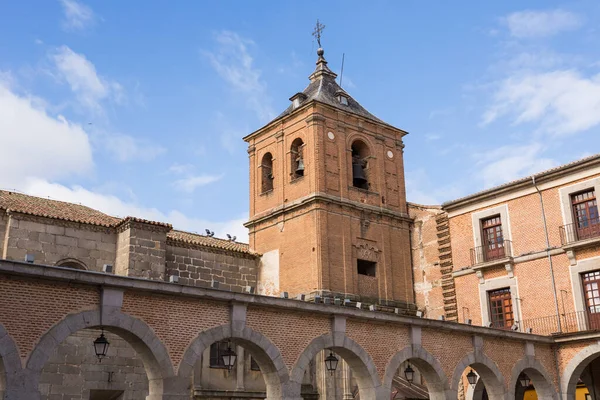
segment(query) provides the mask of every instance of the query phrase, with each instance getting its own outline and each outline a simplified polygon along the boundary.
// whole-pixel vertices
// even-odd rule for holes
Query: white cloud
[[[64,15],[63,28],[68,31],[81,31],[94,24],[96,18],[92,9],[84,4],[75,0],[59,0],[63,8]]]
[[[223,175],[199,175],[195,176],[189,176],[185,178],[179,179],[174,182],[173,185],[176,189],[183,192],[190,193],[194,192],[197,188],[216,182],[222,179]]]
[[[185,164],[173,163],[169,168],[169,172],[175,174],[179,175],[184,174],[188,174],[192,172],[194,168],[195,167],[191,164]]]
[[[237,92],[243,94],[249,108],[254,111],[262,122],[267,122],[275,116],[271,103],[266,92],[266,85],[261,79],[261,71],[254,66],[254,60],[247,47],[255,45],[253,41],[239,36],[237,33],[229,31],[223,31],[215,35],[215,40],[218,46],[217,50],[213,52],[203,52],[209,60],[211,65],[219,75],[223,79]]]
[[[583,21],[578,15],[571,12],[559,9],[545,11],[539,11],[527,10],[513,13],[509,15],[504,19],[512,36],[522,38],[548,37],[566,31],[574,30],[578,28],[582,25]]]
[[[247,221],[247,214],[225,221],[211,221],[203,219],[189,217],[179,211],[174,210],[164,213],[155,208],[144,207],[134,203],[124,201],[113,195],[108,195],[88,190],[80,186],[69,187],[41,179],[28,179],[21,185],[21,190],[28,194],[43,197],[49,197],[53,199],[75,203],[79,203],[101,211],[107,214],[120,217],[133,216],[156,221],[171,223],[177,229],[201,233],[207,228],[214,231],[217,237],[224,238],[227,233],[237,236],[237,241],[248,243],[248,231],[242,224]]]
[[[443,137],[439,134],[430,133],[425,135],[425,139],[428,141],[436,141],[442,138]]]
[[[83,55],[75,52],[67,46],[61,46],[51,53],[50,58],[55,63],[57,77],[61,80],[66,81],[79,101],[86,108],[100,114],[103,112],[102,101],[110,99],[119,104],[123,103],[125,98],[124,89],[118,82],[106,79],[98,75],[94,64]]]
[[[87,172],[93,168],[92,152],[88,137],[85,131],[78,125],[68,121],[63,117],[51,117],[43,107],[43,102],[33,97],[22,96],[13,92],[6,83],[0,80],[0,140],[3,150],[0,160],[0,170],[8,173],[0,174],[0,186],[7,188],[13,188],[18,187],[23,179],[33,175],[47,179],[56,179]]]
[[[145,140],[138,139],[131,136],[122,134],[101,132],[94,135],[94,142],[109,151],[117,160],[122,162],[135,161],[150,161],[166,152],[166,148],[159,145],[153,144]]]
[[[539,143],[532,143],[524,145],[509,145],[475,154],[473,156],[476,162],[477,170],[476,177],[483,181],[484,186],[487,188],[501,184],[536,173],[553,167],[557,164],[555,160],[543,156],[545,148]]]
[[[507,115],[513,118],[515,124],[531,122],[538,123],[542,131],[554,134],[571,134],[584,131],[600,124],[600,74],[589,77],[582,76],[578,71],[572,70],[556,71],[511,76],[500,82],[498,89],[495,93],[492,106],[483,114],[483,123],[487,124],[503,116]]]

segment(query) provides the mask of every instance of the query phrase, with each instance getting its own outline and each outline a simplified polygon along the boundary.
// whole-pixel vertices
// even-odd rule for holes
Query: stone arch
[[[370,189],[375,180],[372,173],[373,169],[370,160],[373,155],[373,147],[369,140],[361,135],[354,135],[348,139],[348,142],[350,154],[350,170],[351,174],[350,179],[352,186],[363,189],[368,190]]]
[[[261,193],[265,193],[273,190],[274,186],[273,163],[274,157],[270,152],[266,152],[263,156],[261,160],[259,171],[259,175],[261,176]]]
[[[454,371],[451,383],[451,387],[452,393],[457,393],[463,373],[468,368],[473,368],[477,373],[484,384],[490,400],[503,400],[505,397],[506,389],[504,383],[504,379],[497,365],[481,351],[476,351],[468,354],[460,361]]]
[[[575,393],[577,382],[584,369],[596,358],[600,357],[600,344],[596,343],[597,344],[590,345],[577,353],[566,366],[561,375],[561,382],[562,396],[564,400],[571,400],[575,398]]]
[[[59,267],[69,268],[81,270],[87,270],[87,266],[81,261],[77,259],[71,258],[66,258],[56,262],[56,264],[55,265]]]
[[[378,392],[382,392],[382,386],[374,363],[370,355],[357,343],[348,337],[344,335],[337,334],[335,337],[330,334],[325,334],[312,340],[310,344],[303,350],[292,369],[290,379],[294,387],[294,397],[300,397],[300,388],[305,371],[309,364],[320,351],[330,349],[343,358],[352,370],[353,374],[358,384],[361,400],[376,400]]]
[[[509,398],[514,399],[516,398],[516,389],[518,382],[519,376],[523,373],[527,374],[533,384],[538,398],[543,399],[557,399],[557,393],[552,383],[553,379],[540,362],[534,356],[527,356],[517,362],[513,368],[511,374],[511,378],[508,389]]]
[[[443,400],[447,398],[450,393],[450,389],[446,375],[443,370],[440,362],[420,345],[413,345],[406,347],[394,355],[387,364],[383,384],[384,391],[389,392],[388,399],[391,395],[393,378],[396,374],[398,369],[405,361],[409,361],[415,365],[423,375],[426,381],[430,400]]]
[[[129,315],[116,310],[104,314],[100,325],[100,313],[97,309],[68,315],[48,331],[40,340],[27,359],[26,371],[31,377],[31,389],[37,392],[39,380],[42,369],[50,357],[56,350],[59,344],[72,334],[87,328],[98,328],[102,327],[106,330],[115,334],[126,340],[142,359],[148,377],[149,393],[147,399],[158,400],[169,391],[168,385],[174,375],[172,364],[166,348],[146,323]]]
[[[290,176],[292,181],[299,178],[304,176],[304,169],[306,165],[306,160],[304,154],[304,149],[305,143],[301,137],[296,137],[292,142],[290,148]]]
[[[247,327],[240,329],[232,330],[230,325],[226,324],[201,332],[190,344],[187,348],[178,369],[178,376],[185,380],[189,380],[197,360],[199,360],[205,350],[210,347],[213,343],[223,340],[230,339],[232,343],[242,346],[249,352],[259,365],[265,381],[267,394],[267,398],[282,398],[284,391],[284,386],[288,383],[289,379],[288,371],[278,348],[264,335]]]
[[[22,389],[18,387],[17,378],[21,373],[22,369],[20,355],[17,346],[2,324],[0,324],[0,398],[5,398],[2,396],[6,395],[9,399],[11,393],[17,394]]]

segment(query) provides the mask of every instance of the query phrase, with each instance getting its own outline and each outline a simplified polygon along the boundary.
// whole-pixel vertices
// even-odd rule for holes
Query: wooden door
[[[572,196],[572,203],[575,229],[576,239],[581,240],[597,236],[600,236],[600,224],[597,203],[594,189],[586,192],[580,193]]]
[[[500,216],[497,216],[482,220],[483,253],[483,261],[487,261],[497,259],[505,258],[505,250],[504,243],[501,220]]]
[[[586,305],[586,315],[588,324],[587,328],[593,330],[600,329],[600,270],[594,271],[582,274],[582,278]]]
[[[510,329],[514,323],[514,315],[512,307],[512,302],[511,293],[509,288],[506,288],[488,292],[490,309],[490,316],[493,327],[503,329]]]

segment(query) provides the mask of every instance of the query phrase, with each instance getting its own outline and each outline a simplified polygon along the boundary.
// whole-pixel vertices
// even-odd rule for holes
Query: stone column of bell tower
[[[262,255],[258,292],[267,295],[277,295],[285,291],[291,296],[299,294],[348,298],[359,301],[393,305],[409,305],[414,303],[409,238],[409,219],[406,207],[402,139],[406,132],[387,124],[368,112],[336,83],[336,75],[327,66],[323,50],[319,49],[315,72],[310,75],[308,87],[290,98],[291,104],[281,115],[267,125],[244,138],[248,142],[250,159],[250,219],[245,226],[249,227],[251,248]]]

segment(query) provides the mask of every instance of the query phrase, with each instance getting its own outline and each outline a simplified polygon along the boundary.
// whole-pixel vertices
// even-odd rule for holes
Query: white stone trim
[[[581,260],[575,265],[570,266],[569,268],[571,283],[573,299],[575,307],[575,311],[585,311],[585,306],[583,286],[581,280],[581,274],[587,272],[600,269],[600,256],[584,259],[586,260]]]
[[[518,302],[519,299],[517,277],[501,277],[499,278],[489,279],[479,285],[479,292],[482,323],[486,326],[491,322],[489,312],[488,292],[508,287],[510,290],[513,307],[513,311],[515,318],[515,323],[522,321],[521,310],[520,304]]]
[[[564,225],[571,224],[573,223],[573,216],[571,204],[571,194],[579,192],[584,191],[588,189],[594,189],[596,193],[600,195],[600,177],[598,177],[564,187],[559,189],[559,194],[561,209]]]
[[[477,212],[471,214],[474,243],[474,247],[483,246],[481,224],[481,220],[496,215],[500,215],[502,227],[503,237],[507,240],[513,241],[510,226],[510,219],[507,204],[503,204]]]

